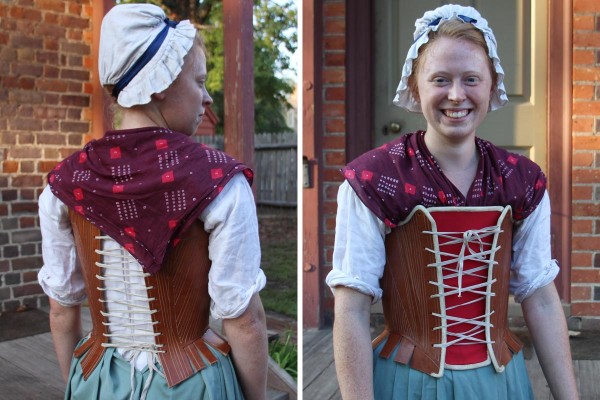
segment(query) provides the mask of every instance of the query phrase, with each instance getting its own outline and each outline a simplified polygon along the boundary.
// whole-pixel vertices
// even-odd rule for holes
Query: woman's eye
[[[442,77],[437,77],[433,79],[433,82],[438,85],[445,84],[447,81],[448,80]]]
[[[476,77],[468,77],[466,80],[467,84],[469,84],[473,85],[478,83],[479,81],[480,80]]]

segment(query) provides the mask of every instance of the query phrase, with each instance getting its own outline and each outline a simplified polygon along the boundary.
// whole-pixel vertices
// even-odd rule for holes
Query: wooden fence
[[[265,133],[255,134],[255,174],[254,185],[256,190],[257,204],[264,205],[288,207],[296,207],[297,203],[297,133],[291,132],[287,133]],[[218,136],[196,136],[200,142],[221,150],[225,147],[223,135]]]

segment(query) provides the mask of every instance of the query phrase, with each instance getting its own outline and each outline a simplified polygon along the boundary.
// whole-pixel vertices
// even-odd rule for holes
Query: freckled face
[[[417,96],[427,123],[427,133],[431,138],[442,142],[472,140],[478,127],[488,112],[492,88],[492,78],[487,54],[481,47],[467,40],[440,37],[432,43],[420,57],[424,57],[417,72]]]
[[[161,112],[170,129],[189,135],[193,135],[202,121],[206,106],[210,105],[213,101],[207,91],[205,84],[207,75],[206,62],[206,58],[203,51],[195,44],[184,59],[184,64],[182,70],[179,75],[170,87],[164,91],[165,98],[161,105]]]

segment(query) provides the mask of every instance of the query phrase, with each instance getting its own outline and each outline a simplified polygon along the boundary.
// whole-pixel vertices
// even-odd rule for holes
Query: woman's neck
[[[132,129],[144,127],[154,126],[159,127],[163,127],[167,128],[166,124],[161,117],[156,115],[152,112],[147,112],[149,111],[145,109],[141,109],[137,106],[127,109],[122,109],[120,129]]]

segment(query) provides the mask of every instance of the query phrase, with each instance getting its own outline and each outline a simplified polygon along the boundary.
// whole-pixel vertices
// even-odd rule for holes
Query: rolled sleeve
[[[211,314],[214,318],[221,319],[235,318],[241,315],[247,308],[252,295],[260,291],[266,285],[266,278],[260,266],[261,256],[260,250],[256,209],[251,188],[242,174],[237,174],[224,188],[217,198],[204,210],[200,217],[204,224],[205,229],[209,234],[209,254],[212,264],[209,274],[209,294],[211,298]]]
[[[382,293],[379,283],[385,267],[385,247],[384,240],[386,232],[386,227],[361,201],[348,183],[344,182],[339,188],[337,200],[338,204],[336,220],[335,239],[333,258],[333,268],[326,278],[326,282],[335,294],[335,287],[340,286],[351,288],[371,297],[374,304],[381,299]]]
[[[46,186],[39,199],[39,212],[42,237],[42,252],[44,264],[38,274],[38,282],[46,294],[63,306],[72,306],[82,303],[86,297],[85,284],[77,257],[72,230],[69,219],[67,207],[51,193],[50,189]]]
[[[559,269],[556,260],[551,259],[550,226],[550,204],[547,191],[541,202],[533,213],[516,227],[513,238],[513,257],[511,270],[510,291],[515,295],[515,301],[520,303],[532,294],[535,290],[552,282],[557,276]]]

